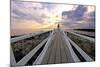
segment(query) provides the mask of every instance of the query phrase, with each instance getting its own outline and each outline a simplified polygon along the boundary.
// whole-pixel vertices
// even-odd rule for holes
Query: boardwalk
[[[93,61],[93,59],[85,52],[74,42],[70,39],[64,31],[59,29],[55,29],[57,30],[53,30],[47,38],[38,45],[25,56],[19,61],[17,63],[15,60],[14,55],[11,48],[11,64],[12,66],[19,65],[27,65],[28,63],[30,64],[28,61],[30,61],[31,59],[31,64],[34,64],[32,65],[43,64],[50,64],[65,63],[71,63],[85,61]],[[41,54],[38,54],[34,61],[32,61],[32,57],[34,58],[35,54],[37,53],[40,48],[41,50],[41,46],[43,48],[40,53]],[[76,34],[74,35],[77,36],[78,36],[88,40],[94,42],[94,40],[90,38],[87,38],[87,37]],[[18,42],[18,40],[22,40],[22,38],[18,37],[20,38],[14,38],[14,41],[12,38],[12,42]],[[33,36],[33,35],[29,36],[27,37],[29,38]],[[28,38],[24,36],[23,38]],[[72,34],[74,34],[73,32]]]
[[[64,63],[69,61],[67,56],[67,52],[64,44],[65,44],[64,40],[62,36],[63,35],[62,32],[61,32],[58,30],[56,30],[54,34],[54,38],[51,44],[48,49],[46,54],[44,58],[46,59],[43,59],[43,60],[42,64],[46,64],[57,63]]]

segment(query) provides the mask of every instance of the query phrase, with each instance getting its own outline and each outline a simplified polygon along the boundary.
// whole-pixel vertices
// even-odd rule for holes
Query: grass
[[[72,39],[70,40],[72,40],[84,51],[94,60],[95,60],[95,43],[80,37],[72,34],[71,33],[67,33],[68,37]]]

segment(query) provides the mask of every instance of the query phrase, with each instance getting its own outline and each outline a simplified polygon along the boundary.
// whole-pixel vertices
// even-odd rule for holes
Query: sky
[[[34,32],[45,31],[51,30],[56,28],[58,23],[59,23],[61,28],[65,30],[66,29],[94,29],[95,27],[95,6],[83,5],[79,5],[63,4],[50,3],[36,2],[26,2],[15,0],[11,0],[11,34],[13,35],[17,35],[30,33]]]

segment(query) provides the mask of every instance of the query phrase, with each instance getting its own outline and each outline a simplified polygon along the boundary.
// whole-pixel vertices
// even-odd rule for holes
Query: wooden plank
[[[60,45],[61,53],[61,63],[67,63],[68,62],[67,59],[68,61],[66,54],[64,44],[63,40],[60,42],[63,44]]]
[[[57,43],[56,46],[57,44],[56,49],[56,58],[55,63],[60,63],[61,62],[60,49],[60,45],[62,45],[61,41],[63,40],[60,40],[61,36],[59,30],[57,34],[56,33],[57,37],[56,35],[56,41],[55,42]]]
[[[51,43],[52,45],[50,56],[48,62],[48,64],[52,64],[55,63],[55,59],[56,49],[56,43],[54,38],[54,42]]]

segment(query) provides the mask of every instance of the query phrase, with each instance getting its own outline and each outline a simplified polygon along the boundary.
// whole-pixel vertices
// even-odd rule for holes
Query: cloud
[[[47,8],[48,11],[50,11],[54,10],[57,6],[57,4],[46,3],[42,3],[42,8]]]
[[[89,24],[87,25],[89,25],[88,28],[91,29],[95,29],[95,11],[91,11],[93,12],[89,12],[85,17],[85,20],[86,18]]]
[[[45,20],[43,19],[48,18],[44,13],[43,9],[44,9],[46,8],[42,8],[42,4],[38,3],[26,2],[15,1],[11,1],[11,17],[12,17],[19,20],[33,20],[39,23],[45,22],[43,21]]]
[[[62,12],[62,17],[64,18],[62,19],[62,24],[63,24],[63,26],[65,26],[65,27],[69,27],[69,28],[88,28],[88,29],[94,29],[95,28],[95,11],[89,12],[89,10],[88,10],[88,6],[80,5],[75,10],[71,10],[71,11],[64,11]],[[89,7],[91,7],[90,5]],[[90,8],[89,9],[90,9]]]
[[[15,18],[19,20],[33,20],[39,23],[48,22],[52,20],[54,21],[54,20],[56,16],[60,17],[63,10],[70,10],[74,7],[72,5],[60,4],[45,3],[39,3],[29,2],[25,2],[17,1],[13,0],[12,2],[11,0],[11,17]]]
[[[24,2],[12,0],[11,1],[11,19],[13,20],[12,23],[19,23],[17,22],[25,23],[25,21],[31,21],[27,23],[33,23],[31,22],[35,23],[44,24],[53,23],[54,25],[54,23],[59,21],[60,23],[61,16],[64,16],[65,18],[61,20],[61,25],[62,23],[63,27],[76,28],[76,27],[81,28],[81,27],[83,28],[87,27],[85,28],[94,28],[95,17],[94,19],[95,12],[93,12],[93,8],[95,7],[91,8],[91,5],[88,9],[88,6],[80,5],[75,5],[59,4],[43,3],[26,2]]]

